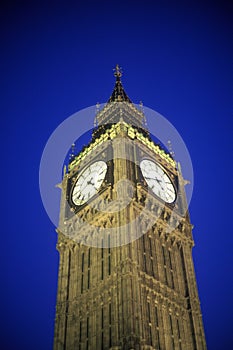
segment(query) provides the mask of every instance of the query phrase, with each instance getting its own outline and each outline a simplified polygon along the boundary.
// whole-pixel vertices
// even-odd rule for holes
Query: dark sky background
[[[27,350],[52,350],[56,298],[58,259],[55,228],[48,218],[41,201],[38,180],[40,159],[45,145],[51,133],[65,119],[80,109],[108,100],[115,82],[111,71],[118,62],[124,69],[123,84],[130,98],[137,104],[141,99],[144,104],[165,116],[177,129],[188,147],[193,163],[195,183],[190,209],[195,243],[193,253],[208,348],[214,350],[233,348],[232,315],[232,254],[233,235],[232,224],[232,171],[232,110],[233,74],[232,35],[233,11],[229,1],[136,1],[109,1],[8,2],[1,6],[1,125],[2,157],[1,205],[3,215],[1,221],[1,333],[0,348],[6,350],[22,349]]]

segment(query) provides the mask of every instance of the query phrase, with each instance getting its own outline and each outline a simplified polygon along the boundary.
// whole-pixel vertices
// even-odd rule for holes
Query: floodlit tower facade
[[[121,81],[121,71],[117,65],[115,72],[116,82],[112,95],[104,108],[97,113],[96,120],[97,125],[93,132],[91,142],[78,154],[73,156],[61,185],[62,191],[60,217],[57,248],[60,254],[55,331],[54,350],[148,349],[153,350],[205,350],[206,346],[192,256],[193,239],[192,228],[187,210],[184,182],[180,169],[170,154],[152,140],[146,126],[145,116],[142,110],[135,107],[124,90]]]

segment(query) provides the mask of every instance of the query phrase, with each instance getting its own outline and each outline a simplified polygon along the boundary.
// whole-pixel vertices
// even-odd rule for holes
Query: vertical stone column
[[[55,327],[54,350],[64,350],[66,341],[67,323],[67,316],[66,318],[67,310],[67,305],[68,297],[69,289],[68,291],[69,285],[69,268],[70,260],[69,249],[66,244],[59,239],[57,246],[60,256],[59,272],[58,279],[57,307]]]
[[[185,264],[187,281],[188,285],[189,298],[190,308],[190,321],[192,324],[193,332],[192,330],[193,336],[194,347],[198,350],[206,350],[206,345],[204,336],[204,332],[202,322],[199,321],[202,320],[200,306],[197,287],[192,257],[192,247],[187,244],[183,244],[182,251],[183,249],[184,260]]]

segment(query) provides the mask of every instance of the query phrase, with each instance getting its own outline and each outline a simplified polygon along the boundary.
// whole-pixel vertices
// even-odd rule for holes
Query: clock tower
[[[89,143],[78,155],[73,155],[61,184],[62,192],[57,248],[60,254],[56,315],[54,350],[118,350],[122,349],[149,350],[205,350],[206,346],[199,300],[192,257],[193,238],[191,225],[187,209],[183,178],[179,166],[168,152],[151,139],[143,111],[135,107],[123,89],[120,70],[117,65],[115,71],[116,82],[113,92],[104,108],[97,112],[95,120],[96,124]]]

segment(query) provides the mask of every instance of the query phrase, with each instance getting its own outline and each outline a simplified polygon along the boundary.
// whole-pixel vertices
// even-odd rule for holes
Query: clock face
[[[81,205],[85,203],[86,202],[97,193],[103,182],[107,171],[107,164],[103,161],[97,161],[89,166],[81,172],[73,188],[72,195],[72,200],[75,205]]]
[[[171,203],[175,201],[176,195],[175,189],[172,183],[172,182],[166,173],[161,166],[160,166],[156,163],[146,159],[141,161],[140,166],[143,175],[148,185],[156,195],[166,202]]]

